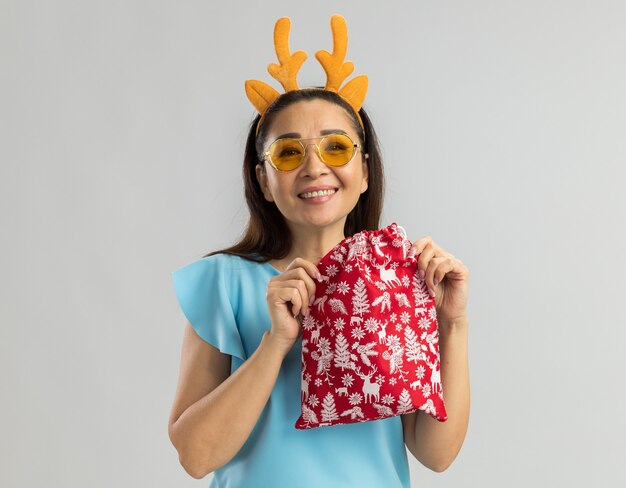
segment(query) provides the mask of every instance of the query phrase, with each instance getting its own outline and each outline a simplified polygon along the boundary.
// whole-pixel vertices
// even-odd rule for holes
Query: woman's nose
[[[310,143],[305,147],[305,151],[304,158],[302,162],[302,169],[305,173],[310,174],[316,174],[325,173],[328,171],[328,167],[322,160],[318,151],[318,147],[314,143]]]

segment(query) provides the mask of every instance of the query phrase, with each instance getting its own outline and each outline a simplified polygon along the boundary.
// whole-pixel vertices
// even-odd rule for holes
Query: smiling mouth
[[[302,193],[298,195],[299,198],[304,199],[319,197],[326,196],[334,194],[337,190],[338,189],[329,189],[327,190],[322,190]]]

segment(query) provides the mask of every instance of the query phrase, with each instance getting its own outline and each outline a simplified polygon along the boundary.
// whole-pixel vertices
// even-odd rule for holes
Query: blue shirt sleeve
[[[172,272],[175,293],[181,308],[188,321],[200,337],[224,353],[245,360],[244,349],[232,306],[228,296],[225,280],[225,276],[229,272],[226,268],[228,262],[222,255],[218,254],[199,259]]]

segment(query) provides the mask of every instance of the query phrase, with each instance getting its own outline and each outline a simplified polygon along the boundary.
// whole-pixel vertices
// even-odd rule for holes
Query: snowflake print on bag
[[[417,256],[406,258],[412,245],[401,227],[395,223],[375,231],[363,231],[343,240],[321,259],[318,266],[323,276],[316,286],[316,292],[310,314],[302,320],[302,409],[295,426],[298,430],[376,420],[418,411],[425,412],[441,422],[447,419],[441,381],[437,321],[434,297],[430,296],[427,285],[417,272]]]

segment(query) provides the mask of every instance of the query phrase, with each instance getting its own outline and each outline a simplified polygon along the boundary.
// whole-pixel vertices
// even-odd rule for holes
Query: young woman
[[[383,171],[376,136],[366,112],[361,107],[357,113],[339,94],[319,88],[291,90],[281,95],[250,127],[243,167],[245,194],[251,217],[242,240],[230,248],[214,252],[172,273],[178,298],[188,320],[184,336],[179,383],[169,422],[169,435],[184,469],[198,480],[213,471],[213,487],[410,487],[407,448],[422,464],[438,472],[447,468],[460,450],[467,429],[469,413],[469,380],[467,350],[468,325],[466,316],[468,271],[464,264],[427,237],[414,241],[411,252],[418,257],[418,267],[436,298],[441,360],[441,377],[448,415],[447,422],[439,422],[421,411],[380,420],[302,430],[293,427],[301,412],[301,318],[307,314],[315,293],[319,259],[344,238],[359,231],[378,229],[383,197]]]

